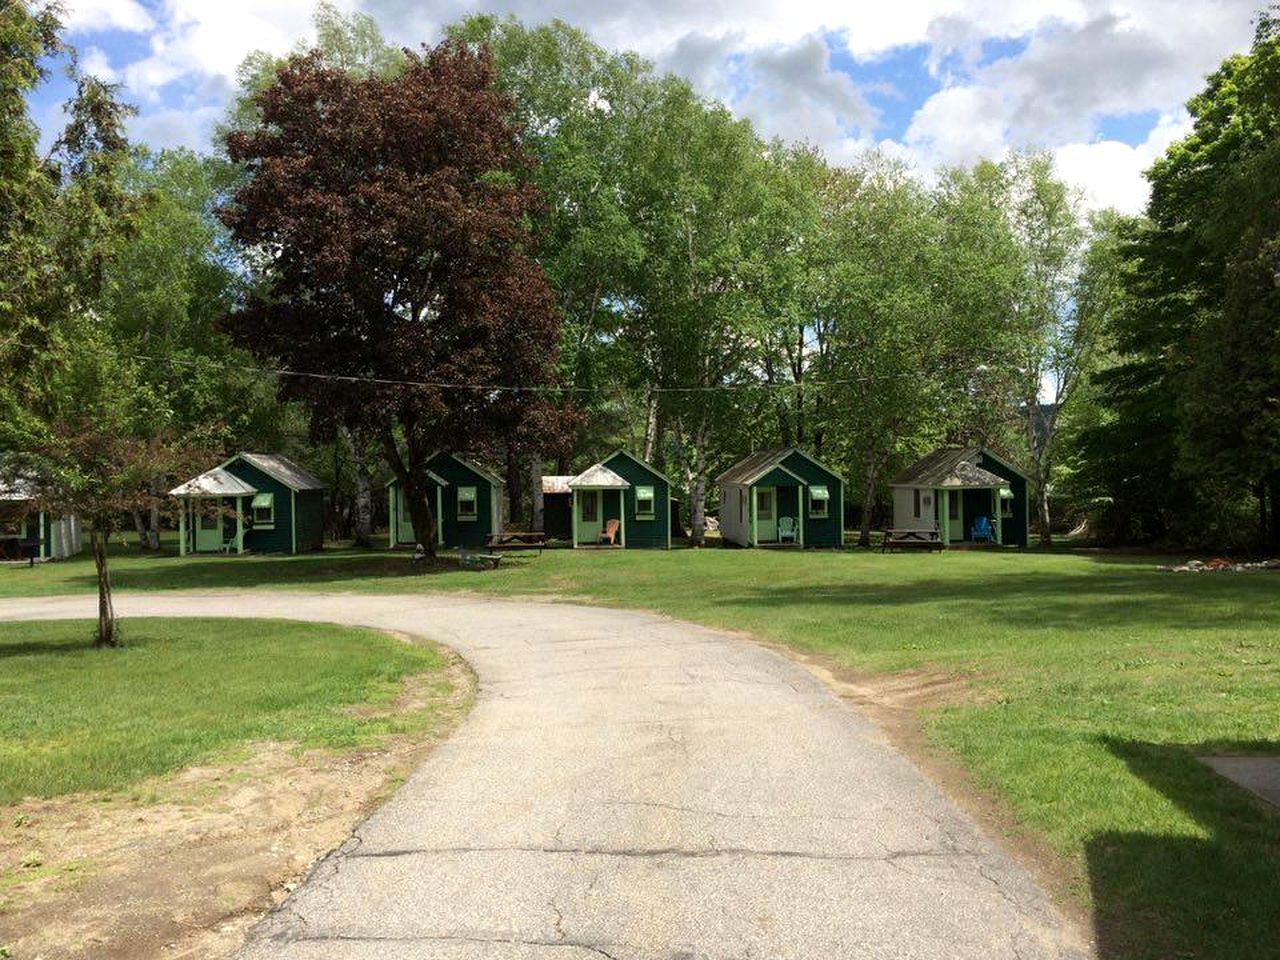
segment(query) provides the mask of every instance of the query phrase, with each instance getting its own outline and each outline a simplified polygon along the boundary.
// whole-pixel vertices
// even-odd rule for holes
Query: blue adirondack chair
[[[984,516],[978,516],[974,522],[971,531],[971,541],[975,542],[984,541],[990,543],[995,543],[994,531],[988,517]]]
[[[778,542],[796,542],[797,538],[797,522],[795,518],[783,516],[778,518],[777,527]]]

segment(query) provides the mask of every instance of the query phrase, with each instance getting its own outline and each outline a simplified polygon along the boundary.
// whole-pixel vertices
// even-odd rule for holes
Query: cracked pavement
[[[1086,943],[1024,871],[990,841],[867,721],[797,664],[740,638],[649,614],[547,603],[450,597],[250,592],[117,594],[121,615],[277,617],[365,625],[427,636],[457,649],[478,672],[478,701],[464,724],[251,935],[240,960],[487,960],[837,958],[984,960],[1088,957]],[[95,597],[2,600],[2,619],[93,616]]]

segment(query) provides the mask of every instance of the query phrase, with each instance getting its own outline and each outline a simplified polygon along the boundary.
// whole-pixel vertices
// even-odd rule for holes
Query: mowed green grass
[[[433,707],[385,716],[357,717],[343,707],[389,701],[409,674],[437,674],[441,698],[449,692],[443,655],[431,647],[409,645],[374,630],[268,620],[130,619],[122,621],[125,647],[100,651],[91,648],[92,623],[86,621],[0,622],[0,805],[28,796],[48,797],[80,791],[121,791],[142,779],[217,757],[221,751],[254,740],[294,741],[307,746],[349,747],[385,734],[420,729],[433,721]]]
[[[413,573],[405,555],[341,550],[301,558],[120,558],[115,580],[122,589],[233,587],[402,592],[461,589],[495,595],[542,595],[652,610],[827,654],[852,667],[883,673],[925,668],[963,675],[973,692],[970,701],[925,713],[932,741],[950,751],[1075,869],[1078,897],[1095,912],[1102,956],[1109,958],[1256,958],[1280,955],[1280,822],[1275,811],[1207,771],[1194,755],[1214,751],[1280,753],[1280,574],[1162,574],[1154,557],[1065,552],[906,554],[709,550],[660,552],[556,551],[506,556],[499,571]],[[92,566],[82,560],[29,570],[0,571],[0,595],[92,590]]]

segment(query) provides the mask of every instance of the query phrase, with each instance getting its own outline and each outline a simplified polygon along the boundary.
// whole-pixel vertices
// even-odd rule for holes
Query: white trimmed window
[[[637,519],[655,519],[655,492],[653,486],[635,486],[635,510]]]
[[[473,486],[459,486],[457,492],[457,516],[459,520],[477,520],[478,512],[477,489]]]
[[[915,488],[913,491],[913,515],[916,519],[921,517],[921,492],[919,488]]]
[[[1014,496],[1012,492],[1009,488],[1002,488],[1000,492],[1001,514],[1002,518],[1012,518],[1014,515]]]
[[[274,527],[274,493],[258,493],[253,497],[251,505],[251,513],[253,524],[256,528]]]
[[[812,485],[808,488],[809,502],[809,518],[823,519],[828,517],[830,496],[828,485]]]

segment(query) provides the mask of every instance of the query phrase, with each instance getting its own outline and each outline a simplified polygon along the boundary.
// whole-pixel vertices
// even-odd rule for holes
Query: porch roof
[[[571,489],[593,488],[598,489],[628,489],[631,485],[627,480],[601,463],[597,463],[568,481],[567,486]]]
[[[553,475],[541,477],[541,489],[543,494],[566,494],[571,492],[570,483],[575,477],[567,475]]]
[[[890,485],[935,488],[993,488],[1006,486],[1007,480],[979,466],[974,462],[983,451],[980,447],[941,448],[932,452],[895,477]]]
[[[221,467],[216,467],[187,481],[169,492],[171,496],[180,497],[244,496],[256,494],[257,489]]]

